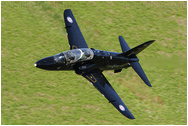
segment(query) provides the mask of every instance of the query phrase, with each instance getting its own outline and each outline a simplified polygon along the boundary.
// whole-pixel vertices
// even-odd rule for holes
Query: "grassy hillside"
[[[163,125],[179,124],[183,125],[187,124],[187,41],[187,2],[90,2],[3,2],[1,4],[1,124],[12,124],[47,125],[54,124],[58,125],[75,124],[89,124],[138,125],[136,124],[144,125],[153,124],[158,125],[165,124]],[[121,48],[117,36],[122,35],[125,39],[131,48],[149,40],[155,40],[157,41],[139,55],[140,62],[148,77],[153,87],[151,88],[147,87],[133,70],[132,68],[124,70],[120,73],[114,74],[113,71],[105,71],[104,74],[125,103],[136,119],[130,120],[121,115],[86,79],[75,74],[74,71],[61,71],[57,72],[47,71],[35,68],[33,64],[38,60],[44,57],[50,56],[64,51],[69,50],[68,40],[66,35],[66,31],[64,27],[63,12],[67,8],[71,9],[89,46],[98,49],[110,51],[121,52]]]

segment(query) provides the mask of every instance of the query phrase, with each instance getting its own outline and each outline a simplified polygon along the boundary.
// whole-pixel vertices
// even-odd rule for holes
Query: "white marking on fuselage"
[[[82,66],[82,68],[86,68],[86,66]]]
[[[112,56],[110,56],[111,61],[112,60]]]

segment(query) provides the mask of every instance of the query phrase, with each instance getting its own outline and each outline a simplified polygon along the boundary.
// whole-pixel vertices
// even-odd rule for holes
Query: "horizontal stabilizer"
[[[150,87],[152,87],[152,86],[149,81],[141,66],[139,62],[130,62],[130,63],[132,67],[135,71],[146,84],[147,85]]]
[[[139,53],[151,44],[156,40],[151,40],[149,41],[144,43],[129,50],[118,55],[120,55],[128,57],[135,57],[135,55],[137,55]]]

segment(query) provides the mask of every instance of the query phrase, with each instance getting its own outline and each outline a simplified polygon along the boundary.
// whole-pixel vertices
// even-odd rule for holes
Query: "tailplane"
[[[128,57],[132,57],[130,58],[135,57],[135,55],[136,55],[142,51],[156,40],[151,40],[149,41],[144,43],[131,49],[127,50],[124,52],[118,55],[120,55]],[[122,44],[121,43],[121,45],[122,45]]]
[[[152,86],[149,81],[146,75],[139,62],[132,62],[130,63],[132,67],[135,71],[145,83],[147,85],[150,87],[152,87]]]
[[[138,62],[139,60],[136,55],[139,53],[155,41],[156,40],[151,40],[142,44],[131,49],[130,48],[121,35],[120,37],[119,35],[119,39],[120,43],[123,53],[122,53],[118,55],[124,56],[130,58],[138,59],[132,62],[130,62],[130,63],[132,67],[135,71],[146,84],[147,85],[150,87],[152,87],[152,86],[149,81],[146,75],[139,62]]]

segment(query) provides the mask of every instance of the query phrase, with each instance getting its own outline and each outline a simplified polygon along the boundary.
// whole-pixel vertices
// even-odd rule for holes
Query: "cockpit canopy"
[[[83,48],[79,49],[75,49],[63,52],[58,54],[54,56],[54,60],[58,63],[65,63],[66,60],[66,64],[69,64],[74,63],[78,61],[80,62],[81,61],[91,60],[93,58],[94,54],[92,50],[88,48]]]

